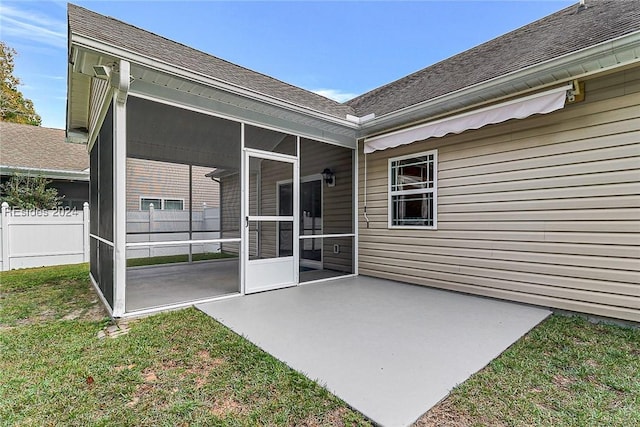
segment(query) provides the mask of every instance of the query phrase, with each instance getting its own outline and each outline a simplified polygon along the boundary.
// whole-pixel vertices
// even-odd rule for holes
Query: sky
[[[426,1],[190,1],[78,1],[74,3],[187,45],[226,60],[342,102],[414,72],[578,2],[578,0]],[[17,51],[14,74],[23,81],[20,90],[33,101],[45,127],[65,128],[67,52],[66,2],[57,0],[41,1],[20,1],[0,0],[0,39]]]

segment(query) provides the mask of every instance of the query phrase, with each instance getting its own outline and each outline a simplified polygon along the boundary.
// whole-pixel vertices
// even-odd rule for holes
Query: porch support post
[[[188,200],[189,206],[189,241],[193,240],[193,202],[193,173],[192,166],[193,165],[189,164],[189,202]],[[189,243],[188,263],[191,264],[193,261],[193,247],[191,243]]]
[[[118,73],[114,73],[111,83],[115,90],[113,104],[113,174],[114,178],[113,189],[113,199],[114,225],[113,229],[114,245],[114,294],[113,317],[121,317],[125,312],[126,268],[126,156],[126,102],[129,89],[130,77],[130,62],[120,60]]]
[[[246,264],[248,257],[247,253],[248,249],[248,227],[245,219],[249,215],[248,200],[248,192],[246,191],[247,179],[249,176],[249,165],[246,160],[245,145],[245,124],[240,122],[240,139],[241,143],[240,152],[241,163],[240,174],[240,184],[241,194],[240,198],[241,206],[240,213],[241,211],[240,224],[240,231],[241,241],[239,245],[240,267],[240,292],[243,296],[245,293],[245,280]]]
[[[293,232],[293,243],[292,247],[294,260],[294,280],[296,284],[300,284],[300,221],[304,219],[300,217],[300,170],[301,148],[300,137],[296,135],[296,152],[297,160],[294,166],[292,181],[293,183],[292,188],[293,194],[293,216],[298,220],[293,222],[292,226]]]
[[[352,181],[353,185],[352,192],[353,214],[352,225],[354,235],[353,242],[353,274],[358,275],[359,273],[359,160],[358,143],[356,140],[356,149],[352,151]]]

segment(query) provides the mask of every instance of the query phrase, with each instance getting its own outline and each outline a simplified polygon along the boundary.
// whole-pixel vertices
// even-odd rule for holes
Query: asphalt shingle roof
[[[89,156],[85,145],[66,143],[64,130],[12,123],[0,121],[0,164],[4,166],[43,169],[71,171],[83,171],[89,167]]]
[[[529,67],[640,30],[640,0],[587,0],[587,9],[580,8],[577,3],[539,20],[364,94],[342,104],[308,91],[226,61],[112,18],[69,4],[69,27],[72,32],[89,37],[222,80],[248,89],[337,117],[343,118],[348,114],[362,116],[373,113],[379,116]]]
[[[578,2],[560,11],[466,51],[350,100],[346,103],[354,108],[358,117],[374,112],[378,116],[459,90],[567,54],[640,30],[640,0],[586,0],[587,8],[579,10]]]
[[[71,32],[88,37],[181,67],[291,103],[344,119],[347,114],[353,114],[353,110],[347,104],[342,104],[314,93],[237,65],[123,22],[113,18],[104,16],[73,4],[68,4],[69,27]]]

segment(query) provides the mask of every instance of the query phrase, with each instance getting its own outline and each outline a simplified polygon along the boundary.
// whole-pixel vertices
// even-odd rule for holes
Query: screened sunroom
[[[143,314],[152,311],[321,281],[356,274],[356,230],[355,205],[357,160],[355,154],[357,124],[348,120],[342,105],[140,30],[70,5],[70,45],[68,127],[68,139],[87,143],[91,161],[91,212],[90,239],[91,279],[114,317]],[[127,49],[130,40],[97,41],[97,27],[116,26],[139,32],[139,42],[163,43],[162,55],[178,51],[194,63],[194,69],[157,60],[157,50],[133,53]],[[207,76],[203,65],[226,67],[228,80],[244,77],[245,87],[221,79],[220,69]]]

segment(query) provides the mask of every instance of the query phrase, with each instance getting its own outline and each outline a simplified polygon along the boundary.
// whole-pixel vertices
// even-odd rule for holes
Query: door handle
[[[245,228],[248,228],[249,226],[249,216],[246,216],[245,219]]]

